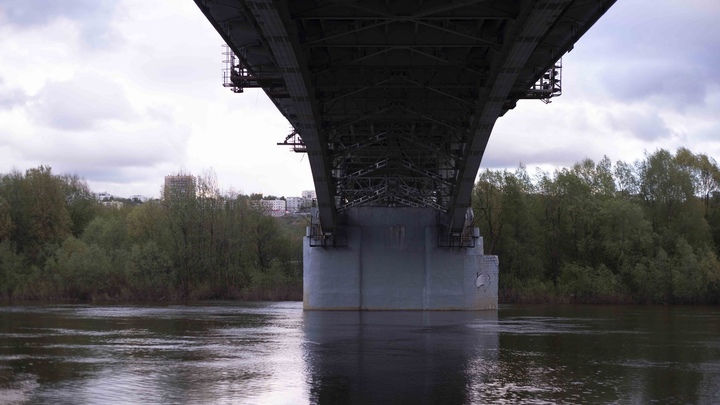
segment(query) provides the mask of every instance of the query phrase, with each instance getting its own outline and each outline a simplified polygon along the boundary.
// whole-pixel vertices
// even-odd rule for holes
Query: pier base
[[[346,246],[312,247],[310,237],[304,238],[304,310],[484,310],[497,308],[498,256],[483,255],[482,238],[475,238],[474,247],[438,247],[438,232],[436,212],[429,208],[403,208],[362,207],[349,209],[346,230]]]

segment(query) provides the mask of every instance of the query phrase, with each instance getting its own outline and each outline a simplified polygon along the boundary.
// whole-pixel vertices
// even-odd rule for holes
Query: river
[[[715,307],[551,306],[503,306],[494,312],[302,312],[301,303],[200,302],[192,304],[52,305],[29,304],[0,306],[0,404],[143,404],[289,404],[396,403],[400,404],[527,403],[720,403],[720,309]]]

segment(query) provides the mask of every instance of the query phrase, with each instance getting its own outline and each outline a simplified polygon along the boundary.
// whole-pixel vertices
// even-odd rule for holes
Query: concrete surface
[[[482,238],[477,239],[475,248],[455,248],[437,247],[436,212],[428,208],[404,208],[360,207],[348,211],[347,247],[310,247],[309,238],[304,239],[304,310],[481,310],[497,308],[498,260],[496,256],[483,255]]]

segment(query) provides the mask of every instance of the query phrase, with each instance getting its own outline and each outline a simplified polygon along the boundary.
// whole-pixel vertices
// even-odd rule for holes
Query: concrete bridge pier
[[[304,310],[485,310],[497,308],[498,256],[483,255],[482,237],[471,238],[471,247],[448,247],[442,237],[438,238],[436,211],[431,208],[416,208],[356,207],[348,211],[342,246],[317,246],[317,240],[309,236],[304,239]]]

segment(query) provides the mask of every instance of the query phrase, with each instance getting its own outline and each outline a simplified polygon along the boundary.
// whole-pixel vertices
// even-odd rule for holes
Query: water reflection
[[[303,376],[301,309],[297,303],[258,304],[217,303],[212,305],[151,307],[121,306],[50,306],[0,307],[0,403],[187,403],[192,404],[221,403],[297,403],[308,396]]]
[[[497,312],[308,312],[304,313],[305,358],[310,386],[310,401],[317,403],[466,403],[470,401],[472,388],[483,381],[488,370],[492,370],[498,355]]]
[[[550,402],[589,403],[720,403],[720,375],[717,367],[720,351],[707,345],[708,340],[717,342],[720,313],[716,308],[686,307],[553,306],[510,307],[501,309],[499,322],[500,354],[498,361],[497,386],[507,388],[498,398],[509,402],[518,401],[536,403]],[[483,402],[500,402],[486,395]]]
[[[302,312],[301,303],[247,303],[227,302],[192,305],[137,306],[50,305],[0,306],[0,404],[151,403],[215,404],[394,403],[695,403],[720,404],[720,312],[719,308],[681,307],[506,306],[495,312]]]

